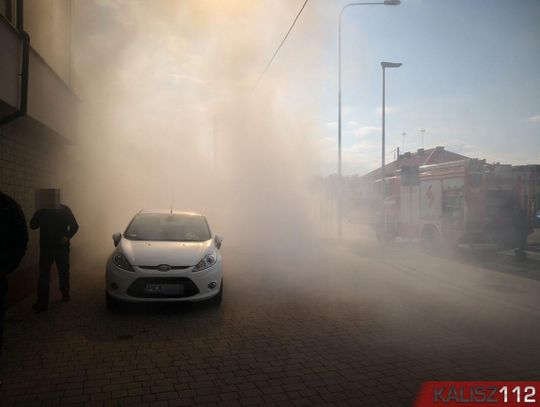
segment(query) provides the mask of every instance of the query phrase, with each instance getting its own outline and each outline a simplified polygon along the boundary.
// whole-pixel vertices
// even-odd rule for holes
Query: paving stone
[[[47,313],[32,314],[29,300],[12,308],[7,322],[2,360],[3,384],[0,388],[0,405],[5,406],[158,406],[218,405],[223,406],[281,405],[302,406],[320,405],[359,406],[410,405],[422,381],[437,379],[538,379],[540,375],[540,358],[515,348],[478,339],[466,323],[459,329],[445,325],[442,321],[418,324],[411,323],[428,321],[429,311],[408,306],[407,310],[389,310],[382,315],[377,302],[354,297],[345,301],[333,295],[314,295],[303,284],[294,285],[294,276],[289,276],[292,289],[285,288],[275,275],[237,267],[227,284],[228,290],[221,308],[197,304],[163,306],[127,305],[114,312],[108,312],[103,305],[102,266],[78,266],[74,264],[72,302],[65,304],[54,298]],[[467,315],[454,315],[454,321],[467,321]],[[351,285],[357,280],[350,274]]]

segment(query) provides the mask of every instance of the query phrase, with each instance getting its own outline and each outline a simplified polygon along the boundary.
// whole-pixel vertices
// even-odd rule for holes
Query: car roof
[[[196,216],[200,216],[205,217],[202,214],[194,212],[180,211],[162,210],[156,209],[158,210],[142,210],[137,214],[168,214],[179,215]]]

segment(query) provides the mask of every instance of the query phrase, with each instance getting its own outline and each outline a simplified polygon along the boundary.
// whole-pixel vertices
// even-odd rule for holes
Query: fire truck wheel
[[[423,227],[421,239],[423,248],[427,251],[431,253],[436,253],[440,248],[440,238],[439,233],[436,227],[432,225],[427,225]]]

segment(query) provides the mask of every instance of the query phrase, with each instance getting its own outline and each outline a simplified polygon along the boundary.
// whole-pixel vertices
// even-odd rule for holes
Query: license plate
[[[147,294],[152,294],[173,295],[183,295],[184,291],[184,288],[182,284],[146,284],[143,291]]]

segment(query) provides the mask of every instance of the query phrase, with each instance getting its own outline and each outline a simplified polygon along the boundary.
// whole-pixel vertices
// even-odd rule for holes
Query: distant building
[[[36,188],[57,187],[62,185],[68,161],[66,147],[75,141],[76,135],[78,100],[71,87],[71,0],[0,0],[0,188],[20,203],[27,218],[31,217],[35,209],[34,192]],[[10,281],[10,295],[21,295],[21,291],[30,291],[37,280],[36,264],[38,260],[37,232],[32,231],[28,250],[19,270]]]
[[[470,158],[460,154],[445,150],[444,146],[439,146],[429,149],[418,149],[415,153],[407,152],[400,155],[398,159],[385,165],[385,172],[387,175],[406,166],[419,166],[464,160]],[[359,178],[364,181],[380,179],[381,175],[381,167],[368,173]]]

